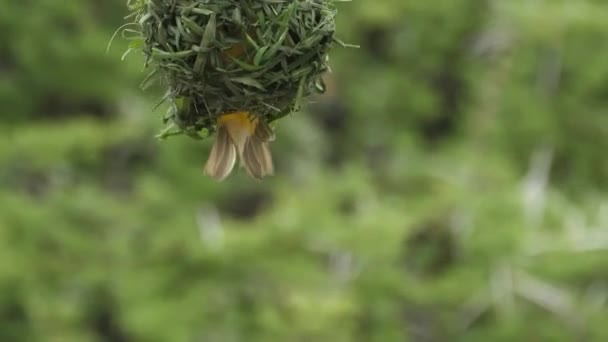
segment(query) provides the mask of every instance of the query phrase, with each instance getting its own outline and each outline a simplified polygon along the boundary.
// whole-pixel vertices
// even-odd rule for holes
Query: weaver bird
[[[206,174],[219,181],[224,180],[232,171],[238,159],[248,175],[256,179],[260,179],[274,173],[274,167],[268,142],[274,140],[274,134],[268,124],[256,116],[246,112],[235,112],[222,115],[217,119],[217,135],[204,170]]]

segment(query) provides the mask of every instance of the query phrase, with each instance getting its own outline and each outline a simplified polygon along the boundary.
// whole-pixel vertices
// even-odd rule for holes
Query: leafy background
[[[334,50],[329,93],[280,123],[274,149],[278,175],[262,182],[251,182],[241,171],[220,185],[204,177],[201,170],[211,144],[178,137],[162,142],[155,140],[163,110],[151,111],[160,90],[144,93],[137,88],[144,74],[140,55],[119,61],[127,43],[118,39],[108,55],[105,46],[127,12],[123,0],[24,1],[2,0],[0,15],[0,210],[0,341],[477,341],[500,340],[551,341],[603,341],[608,339],[608,157],[608,3],[604,1],[360,0],[340,5],[338,29],[343,40],[362,45],[361,50]]]

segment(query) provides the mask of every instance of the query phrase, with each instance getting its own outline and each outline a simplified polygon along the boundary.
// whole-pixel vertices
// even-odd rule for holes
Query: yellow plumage
[[[238,158],[242,166],[251,177],[258,179],[273,174],[274,170],[269,144],[274,138],[274,134],[265,122],[247,112],[235,112],[220,116],[217,121],[218,133],[205,167],[205,173],[219,181],[224,180],[231,172]]]

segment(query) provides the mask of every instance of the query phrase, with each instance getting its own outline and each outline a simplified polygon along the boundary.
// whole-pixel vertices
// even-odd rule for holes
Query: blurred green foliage
[[[0,12],[0,130],[5,142],[0,147],[0,341],[478,341],[499,340],[602,341],[608,339],[608,195],[608,117],[605,112],[608,99],[608,4],[603,1],[362,0],[340,5],[339,32],[344,40],[362,45],[362,50],[334,50],[329,94],[280,122],[274,146],[278,176],[254,183],[241,173],[218,185],[203,176],[202,169],[210,144],[179,137],[160,142],[154,140],[163,110],[151,111],[157,97],[147,98],[136,88],[143,75],[138,55],[119,62],[127,43],[118,39],[107,56],[105,46],[126,13],[124,1],[7,1]]]

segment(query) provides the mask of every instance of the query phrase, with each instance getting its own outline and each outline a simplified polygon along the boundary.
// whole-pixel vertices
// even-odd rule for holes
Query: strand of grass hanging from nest
[[[191,0],[136,0],[130,2],[133,13],[132,17],[139,30],[128,30],[136,36],[133,47],[142,49],[146,57],[146,66],[151,66],[152,72],[144,84],[158,77],[170,87],[163,100],[169,100],[171,105],[165,120],[170,126],[160,137],[184,133],[197,138],[202,130],[212,133],[215,129],[215,119],[222,114],[235,111],[246,111],[262,117],[269,123],[299,108],[303,98],[315,92],[322,93],[326,89],[320,76],[329,69],[327,54],[334,43],[345,45],[334,37],[336,8],[331,0],[296,0],[290,1],[268,0],[217,0],[213,1]],[[174,125],[178,131],[171,131]]]

